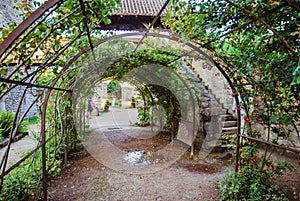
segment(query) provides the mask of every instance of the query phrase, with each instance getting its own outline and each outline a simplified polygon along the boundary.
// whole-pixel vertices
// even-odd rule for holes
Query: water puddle
[[[142,150],[143,151],[135,151],[127,153],[124,158],[129,164],[136,165],[146,165],[155,164],[165,162],[167,161],[163,157],[152,152],[146,152]]]
[[[151,164],[151,162],[147,156],[146,156],[144,151],[132,151],[134,152],[130,152],[126,154],[124,158],[129,164],[136,165],[147,165]]]

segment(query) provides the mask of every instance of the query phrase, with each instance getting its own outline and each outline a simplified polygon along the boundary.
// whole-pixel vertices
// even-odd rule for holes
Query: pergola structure
[[[120,9],[117,11],[113,12],[113,14],[110,18],[112,23],[107,25],[102,24],[101,29],[104,30],[115,30],[134,31],[144,29],[148,29],[151,25],[153,29],[154,28],[158,28],[160,29],[164,28],[160,20],[161,16],[165,15],[165,10],[160,14],[152,26],[151,24],[163,6],[166,1],[160,0],[147,1],[137,0],[138,1],[132,0],[123,0]]]
[[[160,0],[148,1],[148,5],[142,4],[141,1],[125,0],[121,10],[113,12],[110,18],[106,12],[118,7],[117,1],[110,1],[93,5],[94,1],[88,1],[80,0],[76,1],[54,0],[49,0],[38,8],[6,37],[0,45],[0,55],[1,67],[5,72],[0,76],[1,88],[1,98],[10,91],[19,86],[24,87],[22,96],[19,98],[18,107],[5,154],[0,163],[1,177],[0,189],[1,189],[6,176],[30,157],[41,150],[41,160],[43,191],[43,199],[47,201],[47,177],[49,169],[47,160],[50,156],[50,150],[47,150],[47,145],[53,142],[56,137],[68,144],[74,144],[77,139],[71,139],[68,133],[75,133],[74,120],[70,116],[72,109],[70,105],[77,81],[75,74],[80,67],[84,69],[85,65],[100,67],[110,64],[105,62],[98,60],[96,52],[97,46],[119,38],[134,37],[140,38],[132,52],[139,50],[147,37],[164,38],[181,45],[189,51],[181,51],[178,59],[184,58],[189,59],[202,58],[210,65],[216,67],[228,82],[233,91],[237,85],[230,78],[227,71],[195,44],[187,42],[181,43],[180,38],[151,32],[152,28],[161,27],[160,18],[163,14],[169,2]],[[41,88],[43,93],[37,94],[31,105],[40,103],[41,115],[41,127],[39,141],[35,149],[26,155],[15,164],[7,168],[7,163],[11,145],[14,137],[25,116],[19,116],[26,92],[33,87]],[[56,78],[53,79],[50,85],[40,85],[35,83],[41,72],[49,68],[54,68],[57,72]],[[98,30],[112,30],[114,29],[131,30],[139,30],[139,31],[106,38],[97,37]],[[240,111],[238,111],[238,130],[236,144],[236,172],[238,167],[240,144],[240,136],[253,140],[257,140],[240,134]],[[38,50],[44,51],[44,57],[39,61],[36,69],[30,72],[27,70],[34,66],[33,55]],[[62,111],[53,111],[54,118],[47,122],[49,115],[47,117],[48,106],[53,104]],[[67,35],[69,40],[65,44],[61,44],[62,35]],[[195,111],[193,111],[188,123],[195,123]],[[80,120],[84,122],[84,107],[78,115]],[[295,149],[283,147],[268,142],[267,144],[297,152]],[[65,146],[65,163],[67,160],[68,148]],[[61,124],[53,129],[48,127],[54,124]],[[59,103],[65,103],[64,108],[60,108]],[[7,72],[12,63],[16,64]],[[55,102],[50,101],[54,94]],[[100,72],[102,68],[94,68]],[[238,96],[234,99],[239,102]],[[291,3],[298,8],[297,4]],[[69,79],[68,83],[63,82]],[[150,14],[145,16],[145,12]],[[10,56],[14,59],[9,60]],[[69,103],[65,104],[66,99]]]

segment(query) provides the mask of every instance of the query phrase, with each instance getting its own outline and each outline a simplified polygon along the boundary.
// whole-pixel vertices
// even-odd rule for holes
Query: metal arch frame
[[[46,129],[45,127],[46,123],[46,112],[47,108],[45,103],[47,103],[50,97],[50,94],[56,83],[64,72],[82,55],[87,52],[91,50],[96,46],[101,44],[107,41],[109,41],[115,38],[119,38],[128,36],[132,36],[141,35],[142,37],[135,49],[136,51],[142,42],[145,37],[149,36],[165,38],[175,41],[180,42],[179,38],[171,37],[165,35],[153,33],[149,33],[149,29],[147,29],[146,32],[134,33],[124,34],[113,37],[99,41],[94,44],[90,44],[90,47],[85,48],[72,58],[63,69],[59,75],[55,79],[52,83],[44,100],[44,104],[42,109],[41,122],[41,136],[42,140],[41,141],[42,155],[43,177],[43,187],[44,185],[43,191],[44,199],[47,200],[46,176],[47,178],[46,165],[46,152],[45,147],[46,139],[45,135]],[[49,9],[64,0],[48,0],[47,2],[36,10],[26,19],[14,30],[8,35],[0,45],[0,59],[3,55],[11,46],[21,35],[23,33],[38,19]],[[196,51],[201,53],[216,66],[228,82],[231,88],[234,89],[232,82],[224,70],[219,66],[217,62],[214,61],[199,48],[189,42],[185,45],[187,45],[196,50]],[[238,125],[240,126],[240,114],[238,110],[238,117],[239,121]],[[161,11],[168,4],[166,2]],[[240,134],[240,129],[238,129],[238,137]],[[169,0],[165,1],[169,3]],[[238,101],[237,97],[236,99],[237,103]],[[238,145],[237,148],[238,151]],[[237,165],[236,168],[237,171]]]
[[[36,10],[27,18],[20,24],[9,34],[7,38],[5,38],[3,42],[0,45],[0,59],[2,56],[6,51],[15,41],[21,34],[25,31],[38,19],[49,9],[54,6],[60,2],[65,1],[63,0],[49,0],[46,2]]]
[[[42,148],[43,155],[43,159],[42,163],[43,167],[43,181],[44,189],[43,187],[44,195],[44,199],[47,200],[46,175],[46,168],[45,145],[49,139],[46,142],[45,134],[46,130],[45,126],[46,120],[46,111],[47,109],[46,104],[49,100],[52,89],[56,90],[55,85],[60,78],[73,63],[81,56],[92,49],[94,47],[108,41],[112,40],[116,38],[122,38],[128,36],[132,36],[141,35],[142,38],[136,48],[137,50],[139,45],[145,37],[150,36],[156,37],[165,38],[175,41],[180,42],[180,39],[178,38],[155,33],[149,33],[149,29],[145,32],[139,32],[123,34],[105,39],[102,40],[90,45],[90,47],[85,48],[82,50],[70,60],[57,77],[55,78],[50,87],[46,87],[49,89],[44,100],[41,119],[42,119],[42,123],[41,133],[42,141],[40,145],[36,149]],[[20,36],[37,20],[49,9],[61,2],[65,0],[48,0],[47,2],[36,10],[26,19],[14,30],[4,40],[0,45],[0,59],[3,55]],[[221,73],[227,81],[231,89],[234,90],[237,85],[230,78],[224,70],[216,61],[212,59],[198,47],[191,43],[187,43],[186,45],[205,55],[207,59],[211,61]],[[240,111],[237,111],[238,117],[238,131],[236,145],[237,143],[236,166],[235,171],[239,170],[238,169],[238,164],[237,164],[239,157],[239,147],[240,127],[241,118]],[[285,0],[291,5],[293,1]],[[235,97],[236,102],[239,103],[238,97]],[[14,83],[17,84],[22,84],[20,83]],[[72,90],[70,89],[64,89],[67,90]],[[20,101],[22,102],[22,98]]]
[[[81,56],[92,49],[93,46],[93,48],[103,43],[114,39],[127,37],[132,36],[142,36],[143,39],[145,36],[144,32],[134,32],[132,33],[127,33],[114,36],[101,40],[93,44],[92,43],[92,47],[87,47],[81,51],[71,59],[68,63],[64,68],[64,70],[68,68],[70,66]],[[207,59],[215,65],[216,67],[221,73],[227,81],[231,89],[232,90],[236,90],[235,83],[230,78],[221,66],[214,60],[210,57],[202,50],[197,46],[189,42],[188,41],[185,45],[189,46],[190,47],[199,53],[201,53]],[[238,128],[236,144],[236,152],[235,167],[235,171],[238,172],[238,163],[239,159],[240,143],[239,138],[241,135],[241,112],[238,110],[237,112]],[[151,33],[147,32],[147,36],[157,37],[164,38],[177,42],[180,42],[180,38],[172,36],[173,37],[171,37],[167,35],[156,33]],[[237,104],[239,104],[240,103],[238,97],[234,97]],[[138,43],[137,47],[141,44],[139,43]]]
[[[93,48],[101,44],[112,40],[115,39],[133,36],[140,36],[145,37],[144,32],[133,32],[129,33],[126,33],[114,36],[104,39],[100,40],[92,45],[92,47],[91,46],[87,47],[82,50],[69,61],[58,76],[56,81],[53,81],[54,85],[51,85],[51,87],[54,87],[60,76],[78,59],[84,54],[91,50]],[[217,62],[210,57],[202,50],[197,46],[189,42],[188,41],[185,45],[189,46],[190,47],[199,53],[201,53],[207,59],[215,65],[216,67],[221,73],[227,81],[229,85],[232,90],[236,90],[234,83],[229,77],[226,73]],[[238,169],[239,151],[240,145],[239,140],[238,140],[241,135],[240,131],[241,125],[241,115],[240,111],[237,111],[238,123],[238,128],[236,144],[236,153],[237,151],[236,158],[235,170],[237,173]],[[147,36],[157,37],[164,38],[177,42],[180,42],[180,38],[174,36],[170,37],[170,36],[158,33],[147,33]],[[239,102],[238,97],[234,97],[237,104],[239,104]]]

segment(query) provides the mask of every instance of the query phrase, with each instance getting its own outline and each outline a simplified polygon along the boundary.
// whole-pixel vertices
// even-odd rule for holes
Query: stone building
[[[34,10],[34,5],[32,0],[0,0],[0,28],[5,30],[9,29],[12,22],[16,26],[20,24],[23,21],[25,13],[29,11]],[[24,90],[24,86],[18,86],[13,89],[6,95],[0,100],[0,111],[6,111],[15,112],[18,106],[20,98]],[[21,111],[20,115],[22,115],[30,106],[35,97],[34,96],[35,91],[36,93],[36,88],[32,88],[28,90],[22,103]],[[35,104],[34,104],[31,109],[28,113],[26,117],[33,117],[37,115],[37,108]],[[20,9],[20,5],[22,8],[24,9]],[[2,32],[0,32],[1,37]],[[10,71],[10,69],[7,70]]]
[[[96,107],[100,110],[104,110],[104,107],[106,100],[110,99],[109,98],[107,90],[107,87],[110,82],[110,80],[106,80],[108,81],[105,81],[97,83],[95,90],[95,93],[92,99],[95,106]],[[135,97],[137,94],[135,87],[130,84],[126,82],[122,82],[120,83],[121,89],[121,99],[120,97],[121,104],[121,108],[129,108],[131,107],[132,97]],[[116,100],[112,100],[112,106],[114,106]],[[115,99],[117,98],[113,98],[111,99]]]

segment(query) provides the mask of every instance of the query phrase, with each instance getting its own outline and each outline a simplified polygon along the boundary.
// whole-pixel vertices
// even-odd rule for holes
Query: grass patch
[[[28,122],[28,125],[32,125],[40,123],[40,121],[39,117],[35,117],[37,116],[33,117],[32,117],[25,120],[26,121]]]

